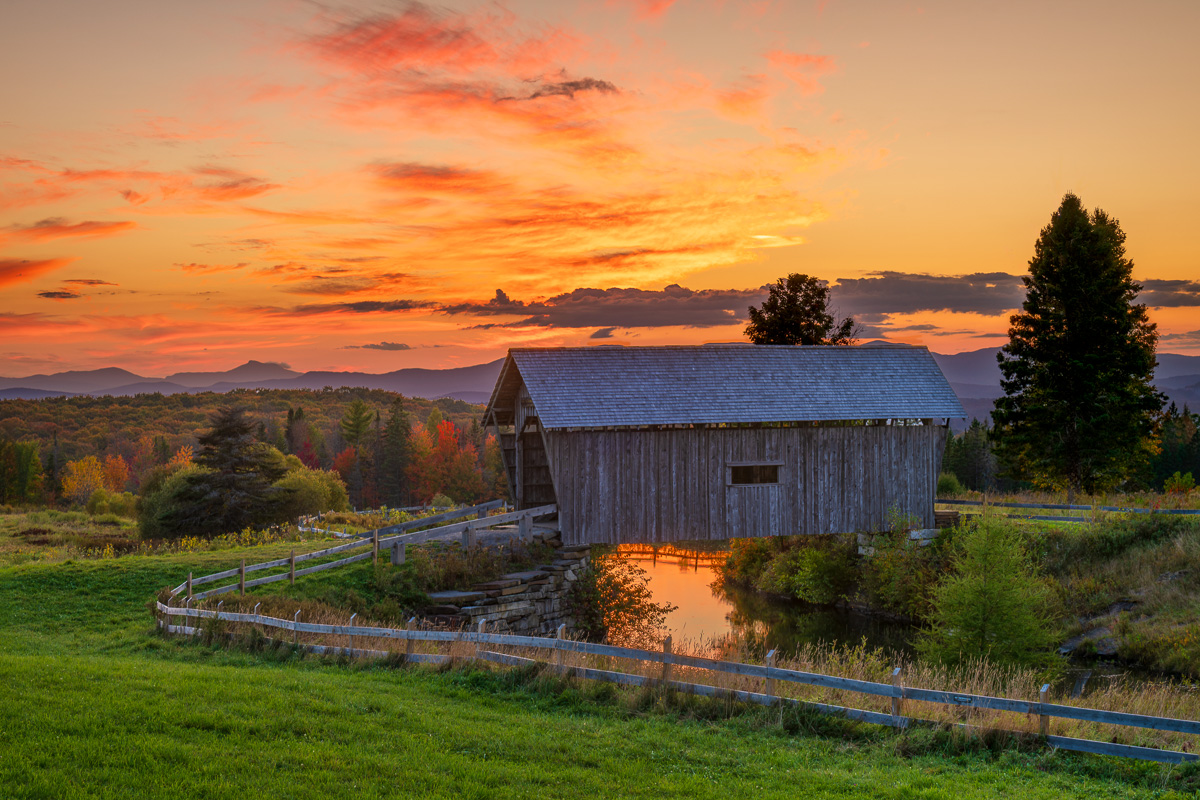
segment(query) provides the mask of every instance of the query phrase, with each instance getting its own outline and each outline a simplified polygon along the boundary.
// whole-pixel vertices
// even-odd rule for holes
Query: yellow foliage
[[[62,481],[63,495],[73,501],[80,504],[86,503],[93,493],[105,488],[105,471],[104,466],[96,456],[88,456],[80,460],[68,462],[64,470]]]

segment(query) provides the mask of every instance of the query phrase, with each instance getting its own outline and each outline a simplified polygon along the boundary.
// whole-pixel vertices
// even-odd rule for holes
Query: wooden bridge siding
[[[663,542],[788,534],[814,534],[883,529],[891,508],[916,517],[921,527],[933,527],[933,500],[946,432],[940,426],[872,426],[864,427],[547,431],[548,455],[554,475],[565,543]],[[726,486],[727,464],[739,461],[780,462],[780,484],[771,486]]]

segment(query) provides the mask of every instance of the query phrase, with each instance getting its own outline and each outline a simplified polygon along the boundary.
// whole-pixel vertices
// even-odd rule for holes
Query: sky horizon
[[[858,319],[864,338],[920,344],[942,354],[1002,345],[1036,238],[1067,191],[1120,220],[1162,352],[1200,354],[1200,242],[1187,234],[1200,170],[1200,109],[1192,102],[1200,61],[1188,38],[1200,22],[1200,5],[1181,2],[975,5],[958,3],[615,0],[419,3],[250,0],[184,4],[47,0],[5,4],[0,69],[13,78],[0,92],[0,376],[117,366],[145,376],[230,368],[249,360],[286,363],[296,370],[383,371],[477,365],[519,346],[700,343],[741,340],[746,311],[775,279],[797,271],[829,282],[835,311]]]

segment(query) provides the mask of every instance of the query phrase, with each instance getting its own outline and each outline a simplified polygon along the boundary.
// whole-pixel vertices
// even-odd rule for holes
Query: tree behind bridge
[[[752,343],[762,345],[852,345],[855,339],[855,323],[851,317],[838,321],[828,312],[829,288],[822,280],[806,275],[794,273],[777,280],[776,284],[770,287],[769,295],[760,308],[749,307],[749,323],[743,331]]]
[[[1005,396],[996,401],[994,435],[1003,457],[1016,474],[1048,488],[1067,488],[1069,502],[1080,489],[1090,493],[1116,486],[1136,471],[1152,451],[1157,417],[1164,399],[1150,385],[1155,362],[1156,326],[1148,320],[1144,305],[1133,303],[1142,286],[1132,280],[1132,262],[1125,255],[1125,235],[1117,222],[1098,209],[1089,214],[1077,196],[1068,193],[1037,241],[1025,281],[1026,295],[1022,311],[1010,318],[1009,341],[998,354]]]

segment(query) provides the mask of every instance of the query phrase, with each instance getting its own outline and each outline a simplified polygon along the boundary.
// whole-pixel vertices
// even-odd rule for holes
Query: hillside
[[[0,678],[5,706],[21,713],[7,715],[0,741],[0,782],[7,798],[66,797],[512,798],[719,798],[738,797],[1023,798],[1038,799],[1177,797],[1194,789],[1195,771],[1042,751],[994,753],[980,743],[924,732],[905,734],[775,710],[752,712],[730,705],[650,692],[623,702],[612,687],[462,666],[447,671],[346,663],[291,654],[288,648],[240,652],[159,637],[151,631],[145,604],[159,588],[184,576],[287,554],[288,544],[211,553],[137,557],[0,567]]]
[[[343,389],[320,391],[301,389],[250,390],[238,389],[225,393],[211,392],[96,397],[87,395],[36,400],[0,400],[0,437],[39,441],[43,457],[52,451],[56,436],[59,456],[64,462],[89,455],[118,453],[132,463],[143,439],[163,436],[171,452],[182,446],[195,446],[197,434],[208,427],[210,416],[222,405],[234,404],[246,409],[249,417],[262,425],[263,440],[274,443],[281,440],[289,408],[303,408],[306,422],[314,425],[320,434],[315,444],[324,467],[344,447],[339,422],[352,400],[359,397],[385,418],[398,393],[376,389]],[[405,406],[413,422],[423,422],[436,406],[450,422],[465,428],[480,417],[481,407],[449,397],[434,401],[406,396]]]

